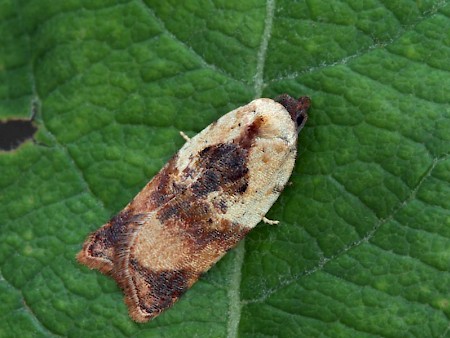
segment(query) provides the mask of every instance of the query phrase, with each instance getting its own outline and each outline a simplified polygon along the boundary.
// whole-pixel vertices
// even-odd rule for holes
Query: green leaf
[[[36,142],[28,141],[12,151],[0,153],[0,337],[94,337],[103,336],[166,337],[326,337],[450,337],[450,3],[444,0],[396,1],[211,1],[101,0],[36,1],[0,0],[0,119],[28,119],[36,108]],[[258,225],[240,245],[210,270],[174,307],[147,324],[136,324],[129,319],[121,291],[112,280],[77,263],[74,258],[86,236],[123,208],[183,143],[178,130],[194,135],[223,114],[257,97],[272,97],[282,93],[311,96],[313,104],[309,120],[299,139],[299,156],[289,185],[267,216],[281,221],[279,226]]]

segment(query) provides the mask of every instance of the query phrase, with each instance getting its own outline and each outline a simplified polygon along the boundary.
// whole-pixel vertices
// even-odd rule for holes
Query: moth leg
[[[187,142],[188,142],[192,139],[182,131],[179,131],[179,133],[183,139]]]
[[[271,220],[265,217],[263,217],[262,220],[265,223],[271,225],[275,225],[279,224],[279,221],[277,220]]]

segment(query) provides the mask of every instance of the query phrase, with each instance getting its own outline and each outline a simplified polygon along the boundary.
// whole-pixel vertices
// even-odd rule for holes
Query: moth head
[[[292,119],[295,123],[298,131],[300,131],[303,127],[306,122],[308,117],[307,112],[311,105],[311,101],[309,97],[303,96],[298,99],[296,99],[287,94],[282,94],[273,100],[284,106],[289,113]]]

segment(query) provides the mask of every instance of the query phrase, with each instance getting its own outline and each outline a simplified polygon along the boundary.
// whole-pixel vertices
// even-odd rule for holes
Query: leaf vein
[[[142,5],[152,18],[154,18],[158,23],[163,31],[170,37],[175,41],[179,43],[188,50],[194,55],[196,56],[201,65],[208,69],[212,70],[225,76],[231,79],[231,80],[238,81],[238,80],[228,73],[225,70],[207,62],[201,55],[196,52],[193,48],[183,41],[179,39],[176,35],[167,28],[162,19],[159,18],[156,14],[143,0],[138,1]]]
[[[378,220],[370,230],[360,239],[350,243],[335,254],[328,257],[324,257],[319,261],[317,265],[308,270],[305,270],[282,282],[276,287],[266,291],[263,296],[248,300],[242,300],[243,304],[263,302],[271,296],[282,289],[289,286],[301,278],[311,275],[316,272],[323,269],[326,264],[331,261],[336,259],[342,255],[364,243],[368,243],[382,225],[393,219],[398,212],[407,206],[409,202],[415,198],[417,192],[427,178],[430,177],[432,172],[438,163],[446,159],[446,157],[442,157],[438,158],[435,158],[428,168],[421,177],[416,185],[412,190],[409,196],[403,201],[397,204],[397,207],[386,217]]]

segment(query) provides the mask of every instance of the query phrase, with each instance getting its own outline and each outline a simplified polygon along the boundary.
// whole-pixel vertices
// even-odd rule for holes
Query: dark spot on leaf
[[[0,149],[2,150],[9,151],[15,149],[27,140],[33,138],[33,136],[37,130],[37,127],[33,124],[32,120],[24,120],[16,119],[14,120],[0,121]]]

